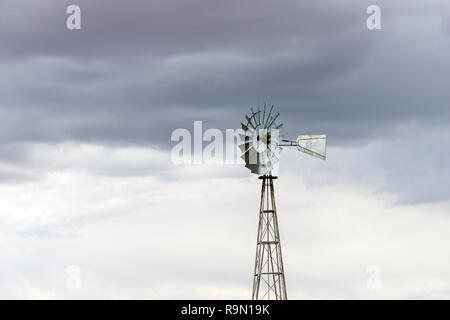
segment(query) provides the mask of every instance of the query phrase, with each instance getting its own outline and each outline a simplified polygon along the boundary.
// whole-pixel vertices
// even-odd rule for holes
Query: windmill
[[[273,181],[279,177],[272,175],[272,171],[277,169],[279,162],[279,158],[282,147],[296,146],[300,151],[323,160],[326,160],[326,135],[299,135],[296,140],[288,140],[279,135],[279,131],[284,124],[278,122],[279,113],[273,114],[274,106],[269,109],[264,105],[262,111],[259,106],[255,112],[251,107],[251,114],[245,116],[245,121],[240,123],[244,131],[240,136],[241,142],[239,146],[246,166],[252,173],[257,174],[262,182],[255,262],[254,267],[252,300],[259,300],[271,299],[280,300],[287,300],[287,295],[281,248]]]

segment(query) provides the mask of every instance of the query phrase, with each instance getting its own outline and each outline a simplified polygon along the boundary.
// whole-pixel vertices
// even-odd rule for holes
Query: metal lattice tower
[[[256,252],[254,273],[252,300],[256,300],[272,299],[279,300],[286,300],[287,296],[284,271],[282,256],[278,223],[274,191],[273,180],[278,178],[270,174],[258,177],[262,180],[261,197],[258,230]]]

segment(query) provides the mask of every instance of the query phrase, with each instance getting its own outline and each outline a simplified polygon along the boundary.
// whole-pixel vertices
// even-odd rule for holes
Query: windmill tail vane
[[[275,114],[273,105],[268,109],[265,103],[263,108],[258,107],[256,111],[251,108],[251,115],[245,115],[245,121],[240,123],[244,133],[240,135],[240,142],[239,147],[242,153],[241,158],[245,161],[245,165],[253,174],[257,174],[262,181],[255,263],[254,266],[252,300],[274,299],[279,300],[287,300],[287,294],[286,285],[281,247],[277,213],[275,201],[274,180],[278,178],[272,175],[272,171],[276,170],[279,163],[282,147],[292,147],[296,146],[299,151],[320,159],[326,160],[326,134],[312,135],[299,135],[296,140],[285,139],[279,134],[279,130],[283,127],[282,123],[277,122],[279,118],[279,113]]]

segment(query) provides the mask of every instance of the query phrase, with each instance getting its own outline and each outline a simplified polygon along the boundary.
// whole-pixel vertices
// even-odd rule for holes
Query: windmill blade
[[[239,133],[239,136],[241,140],[246,140],[246,138],[250,138],[254,136],[255,130],[250,128],[250,129],[244,131],[244,133]]]
[[[244,153],[248,152],[249,149],[252,148],[252,145],[248,143],[244,143],[238,146],[240,149],[242,154],[246,154]]]
[[[242,149],[241,147],[244,146],[253,146],[253,145],[250,139],[243,141],[237,145],[239,146],[237,147],[240,147]]]
[[[299,151],[306,153],[310,155],[318,158],[324,160],[326,159],[326,137],[325,133],[320,135],[302,135],[298,136],[297,141],[297,147]]]
[[[247,150],[253,146],[252,140],[253,134],[254,136],[254,131],[253,129],[249,129],[244,132],[239,134],[240,142],[238,142],[238,146],[241,150],[243,153],[249,151]]]
[[[259,174],[258,169],[259,167],[257,165],[253,165],[247,164],[244,166],[251,170],[251,172],[255,174]]]
[[[255,128],[259,126],[260,124],[260,112],[261,112],[259,107],[258,105],[258,110],[255,112],[252,107],[251,109],[252,117],[251,117],[254,122],[255,126]]]
[[[253,113],[251,117],[250,117],[246,115],[245,116],[245,117],[247,121],[247,128],[250,125],[254,130],[256,127],[253,123],[252,121],[255,115]]]
[[[264,108],[262,109],[264,109],[263,113],[262,122],[260,123],[265,123],[266,108],[266,103],[264,103]]]
[[[270,121],[272,117],[271,116],[274,106],[272,104],[272,106],[267,117],[266,121],[264,125],[264,128],[267,128],[267,125],[269,121]]]
[[[268,147],[267,152],[270,156],[272,158],[272,162],[274,163],[279,161],[280,157],[279,159],[279,153],[281,153],[282,148],[278,148],[278,151],[277,149],[273,150],[270,147],[269,149]]]
[[[258,112],[257,110],[258,116],[258,125],[262,124],[261,123],[261,112],[259,104],[258,107]]]
[[[245,162],[246,164],[255,165],[260,165],[259,160],[259,153],[252,147],[249,148],[249,149],[245,151],[246,152],[242,154],[241,157]]]
[[[269,167],[271,162],[271,160],[270,156],[267,152],[267,149],[266,151],[259,153],[259,158],[260,162],[262,165],[262,167]]]
[[[248,126],[243,124],[241,121],[241,124],[242,130],[246,131],[249,130]]]
[[[271,153],[267,148],[264,153],[262,153],[264,160],[265,160],[264,165],[266,167],[272,167],[273,165],[276,161]]]
[[[252,107],[250,108],[251,112],[252,116],[251,115],[251,120],[253,120],[255,126],[254,127],[256,128],[258,124],[257,122],[256,115],[256,114]]]
[[[251,172],[258,175],[265,174],[269,171],[268,169],[260,165],[254,165],[248,164],[244,167],[246,167],[251,170]]]
[[[275,122],[278,117],[279,117],[279,112],[271,121],[268,125],[267,128],[271,128],[271,127]]]

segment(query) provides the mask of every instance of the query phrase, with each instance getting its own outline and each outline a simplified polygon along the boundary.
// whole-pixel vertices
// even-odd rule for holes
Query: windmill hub
[[[268,141],[268,137],[267,132],[263,132],[264,130],[259,129],[258,128],[253,137],[253,145],[255,149],[258,153],[264,152],[267,148]]]
[[[258,175],[262,182],[257,240],[252,299],[270,299],[283,300],[287,299],[287,294],[281,248],[273,180],[277,179],[272,173],[279,161],[279,156],[283,146],[287,147],[296,146],[298,150],[305,153],[324,160],[326,159],[326,135],[299,135],[295,141],[284,139],[278,132],[284,124],[276,124],[280,113],[273,115],[274,105],[268,110],[264,104],[263,109],[251,110],[251,116],[245,115],[245,121],[240,123],[245,133],[240,135],[241,140],[240,149],[247,168],[253,173]]]

